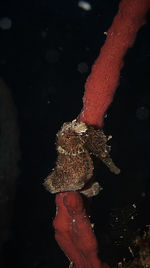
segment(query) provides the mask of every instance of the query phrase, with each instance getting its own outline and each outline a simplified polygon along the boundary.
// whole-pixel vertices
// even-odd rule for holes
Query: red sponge
[[[116,89],[119,83],[120,73],[124,63],[123,60],[124,56],[127,51],[133,44],[136,37],[137,32],[140,28],[146,21],[146,16],[147,12],[150,7],[150,0],[124,0],[120,3],[118,12],[113,21],[112,25],[108,31],[107,36],[105,43],[101,49],[100,54],[94,64],[91,73],[88,78],[85,85],[85,92],[83,100],[83,109],[80,114],[78,120],[86,123],[93,126],[102,127],[103,125],[104,116],[108,107],[112,101]]]

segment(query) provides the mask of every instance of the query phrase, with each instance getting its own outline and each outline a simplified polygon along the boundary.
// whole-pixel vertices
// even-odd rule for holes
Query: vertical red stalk
[[[57,241],[61,248],[69,258],[74,264],[73,268],[109,268],[108,265],[102,263],[98,257],[98,245],[87,214],[84,206],[82,197],[81,197],[80,193],[76,192],[66,192],[64,193],[60,193],[56,195],[57,213],[53,223],[55,228],[55,237]]]

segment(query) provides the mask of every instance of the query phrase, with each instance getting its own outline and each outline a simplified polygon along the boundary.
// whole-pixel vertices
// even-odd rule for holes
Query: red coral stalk
[[[53,224],[55,228],[55,237],[59,245],[74,265],[73,268],[109,268],[108,264],[103,264],[98,257],[98,245],[87,214],[80,192],[66,192],[64,193],[60,193],[56,195],[56,199],[57,211]]]
[[[78,121],[101,128],[102,128],[105,113],[113,98],[114,94],[119,82],[120,71],[123,66],[123,58],[128,48],[132,46],[138,30],[145,22],[146,14],[150,6],[150,0],[122,0],[119,6],[118,12],[107,34],[107,38],[105,43],[101,50],[100,54],[92,68],[92,72],[89,76],[85,85],[85,92],[83,102],[84,102],[83,109],[78,118]],[[103,264],[98,257],[98,245],[94,234],[86,211],[84,207],[82,196],[79,192],[65,192],[56,194],[56,201],[57,211],[55,221],[54,219],[55,235],[56,239],[64,252],[73,264],[69,267],[80,268],[103,268],[108,266]]]
[[[103,127],[103,122],[104,116],[108,107],[112,101],[116,89],[119,83],[120,72],[122,68],[124,63],[123,58],[128,49],[132,46],[136,37],[137,32],[140,28],[146,21],[146,14],[150,6],[150,0],[124,0],[120,3],[118,12],[113,21],[112,25],[107,33],[107,38],[105,43],[101,49],[100,54],[94,64],[91,73],[88,78],[85,85],[85,92],[83,100],[84,105],[81,113],[79,117],[79,121],[85,122],[89,125],[94,125],[98,127]]]

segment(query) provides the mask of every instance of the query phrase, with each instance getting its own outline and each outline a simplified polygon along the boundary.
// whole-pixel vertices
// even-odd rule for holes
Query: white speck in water
[[[72,222],[75,222],[77,220],[73,219]]]
[[[86,1],[79,1],[78,3],[78,7],[79,7],[86,11],[90,11],[92,8],[90,3]]]
[[[0,28],[3,30],[9,30],[12,26],[12,22],[10,18],[6,17],[2,17],[0,20]]]

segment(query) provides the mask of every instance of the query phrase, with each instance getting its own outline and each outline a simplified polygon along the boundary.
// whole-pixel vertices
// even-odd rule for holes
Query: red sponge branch
[[[123,60],[124,56],[127,51],[133,44],[136,37],[137,32],[140,28],[145,22],[146,18],[146,14],[150,6],[150,0],[124,0],[120,3],[118,12],[113,21],[112,25],[107,33],[107,38],[104,45],[101,49],[100,54],[94,64],[91,73],[88,78],[85,85],[85,92],[83,100],[83,109],[79,117],[79,121],[85,122],[89,125],[94,125],[98,127],[102,127],[103,125],[104,116],[108,107],[112,101],[116,89],[119,83],[120,73],[124,63]]]
[[[53,224],[55,228],[55,237],[59,245],[72,262],[73,268],[109,268],[108,264],[103,264],[98,257],[98,246],[96,238],[92,229],[90,221],[85,208],[81,194],[77,192],[66,192],[57,194],[56,198],[57,212],[56,217],[54,220]]]

